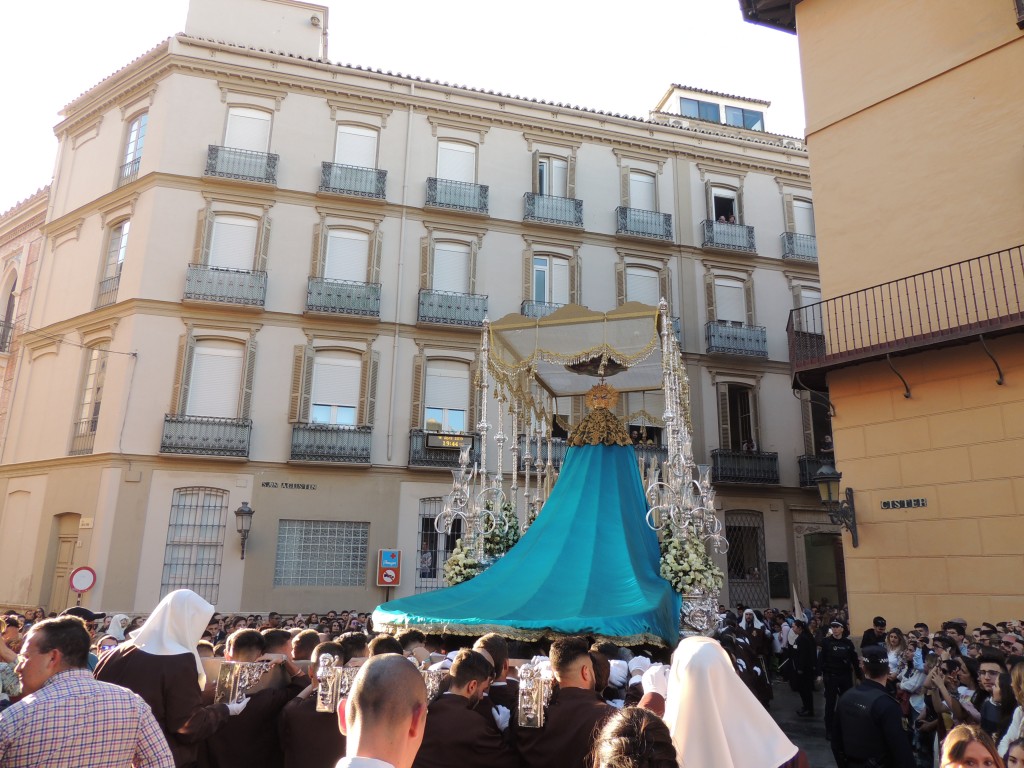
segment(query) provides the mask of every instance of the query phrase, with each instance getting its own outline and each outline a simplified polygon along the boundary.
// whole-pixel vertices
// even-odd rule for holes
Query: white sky
[[[772,101],[765,123],[770,132],[803,137],[804,119],[796,36],[743,22],[737,0],[631,0],[624,2],[565,0],[520,0],[503,4],[464,0],[429,3],[418,0],[393,0],[388,3],[329,0],[329,58],[333,61],[644,118],[672,82]],[[0,213],[50,181],[57,144],[52,129],[63,106],[170,35],[183,30],[188,0],[51,0],[45,4],[6,1],[0,15],[0,23],[8,32],[0,49],[0,66],[11,111],[0,127],[0,145],[5,149],[4,172],[0,177]]]

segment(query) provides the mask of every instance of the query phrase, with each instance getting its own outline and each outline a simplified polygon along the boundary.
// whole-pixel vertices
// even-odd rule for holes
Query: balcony
[[[410,448],[408,466],[414,467],[458,468],[461,448],[465,443],[471,445],[469,464],[480,461],[479,449],[475,435],[468,433],[444,433],[413,429],[410,433]]]
[[[524,317],[535,318],[537,319],[546,317],[561,307],[566,306],[565,304],[530,301],[523,301],[521,305],[521,313]]]
[[[202,265],[190,264],[187,271],[184,300],[222,303],[258,307],[262,307],[265,302],[267,279],[267,272],[239,270]]]
[[[530,221],[583,229],[583,201],[578,199],[550,196],[531,193],[526,193],[524,197],[525,203],[524,221]]]
[[[431,177],[427,179],[426,206],[456,210],[486,215],[488,210],[489,186]]]
[[[667,460],[667,447],[648,445],[634,445],[636,456],[646,467],[652,458],[660,465]],[[553,467],[556,471],[560,469],[567,455],[568,446],[565,438],[552,438],[550,459]],[[520,434],[517,439],[519,453],[518,470],[521,474],[526,471],[525,459],[526,441],[525,435]],[[548,458],[548,443],[545,438],[541,443],[540,457],[541,463],[546,466]],[[536,439],[532,439],[530,445],[531,463],[537,461],[537,446]]]
[[[297,424],[293,427],[290,457],[292,461],[361,464],[369,464],[372,433],[372,426],[344,426],[325,424]]]
[[[754,231],[754,227],[752,226],[706,220],[702,222],[703,234],[703,240],[702,247],[734,251],[739,251],[752,253],[756,251]]]
[[[244,458],[248,457],[252,423],[250,419],[225,418],[167,414],[165,418],[160,447],[160,453],[185,455],[199,455]]]
[[[121,166],[118,173],[117,186],[119,187],[132,182],[137,178],[141,161],[141,157],[137,157]]]
[[[383,170],[323,162],[321,170],[320,192],[326,192],[336,194],[383,200],[386,196],[386,182],[387,172]]]
[[[793,310],[787,328],[792,371],[811,388],[823,390],[827,371],[886,357],[970,342],[983,334],[989,336],[1020,331],[1024,323],[1024,245],[1010,248],[877,285]]]
[[[817,263],[817,255],[816,236],[789,232],[781,233],[783,259]]]
[[[779,473],[778,454],[773,452],[749,451],[722,449],[711,450],[712,467],[712,482],[717,483],[730,483],[779,485]]]
[[[724,354],[767,358],[767,345],[766,328],[762,326],[753,326],[733,321],[710,321],[705,325],[706,349],[708,354]]]
[[[74,423],[70,447],[68,453],[71,456],[92,454],[94,445],[98,421],[98,417],[94,417],[81,420]]]
[[[672,215],[668,214],[619,206],[616,210],[617,225],[616,234],[671,241],[673,237],[672,230]]]
[[[101,280],[99,284],[95,308],[100,308],[112,304],[116,302],[118,289],[119,285],[120,273],[112,277]]]
[[[0,323],[0,353],[10,353],[12,339],[14,332],[14,325],[11,323]]]
[[[816,488],[815,476],[818,471],[826,461],[830,464],[834,463],[834,458],[812,455],[802,455],[798,457],[799,481],[800,487],[807,488]]]
[[[487,312],[488,297],[484,295],[467,294],[454,292],[420,289],[419,296],[418,323],[471,327],[481,327]]]
[[[272,185],[276,185],[276,174],[279,158],[277,154],[210,145],[208,151],[205,175],[209,176],[234,179]]]
[[[312,277],[308,279],[306,308],[307,312],[378,318],[380,313],[381,284],[377,283],[369,283]]]

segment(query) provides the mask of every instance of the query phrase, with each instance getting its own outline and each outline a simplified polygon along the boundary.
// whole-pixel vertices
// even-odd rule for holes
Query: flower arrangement
[[[463,544],[463,540],[458,538],[449,558],[443,564],[443,575],[446,582],[450,587],[473,578],[480,571],[480,565],[473,556],[469,549]]]
[[[496,517],[494,530],[485,536],[484,541],[485,554],[497,558],[509,551],[519,541],[519,522],[517,517],[514,513],[512,503],[506,502],[502,507],[501,511]],[[493,510],[493,502],[488,502],[487,509]]]
[[[661,546],[660,574],[671,584],[674,590],[683,595],[700,592],[705,594],[718,593],[723,586],[724,576],[721,570],[712,561],[703,542],[699,536],[691,534],[682,539],[669,535],[662,539]]]

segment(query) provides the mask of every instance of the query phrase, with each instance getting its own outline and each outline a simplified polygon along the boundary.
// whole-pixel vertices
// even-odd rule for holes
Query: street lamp
[[[845,499],[840,499],[840,483],[842,476],[841,472],[836,471],[831,461],[825,459],[814,477],[822,504],[824,505],[832,523],[846,528],[851,534],[853,548],[858,547],[858,538],[856,516],[853,494],[853,490],[849,486],[845,490]]]
[[[234,511],[236,519],[236,529],[241,538],[241,559],[244,560],[246,543],[251,527],[254,509],[250,507],[247,501],[243,501],[240,507]]]

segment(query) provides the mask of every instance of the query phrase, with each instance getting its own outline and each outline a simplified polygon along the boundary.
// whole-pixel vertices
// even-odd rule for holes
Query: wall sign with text
[[[887,510],[890,509],[899,509],[922,508],[928,506],[926,498],[913,498],[909,499],[885,500],[881,501],[881,509]]]

